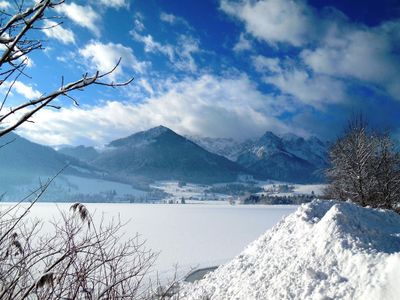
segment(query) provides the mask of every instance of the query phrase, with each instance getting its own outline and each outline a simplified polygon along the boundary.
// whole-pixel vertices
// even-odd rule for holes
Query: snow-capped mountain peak
[[[243,144],[231,138],[215,138],[196,136],[187,136],[187,138],[200,146],[208,151],[225,157],[233,161],[235,161],[238,155],[243,149]]]
[[[279,136],[270,131],[266,131],[259,139],[254,139],[243,142],[238,142],[231,139],[217,138],[187,137],[209,151],[223,156],[238,163],[254,173],[261,179],[270,179],[296,181],[321,181],[322,177],[322,169],[327,166],[327,150],[328,144],[323,142],[316,137],[305,138],[289,133]]]

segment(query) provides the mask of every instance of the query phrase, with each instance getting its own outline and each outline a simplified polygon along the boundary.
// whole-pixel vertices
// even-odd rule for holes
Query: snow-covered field
[[[49,201],[64,201],[69,199],[70,201],[97,200],[99,202],[106,201],[113,202],[126,200],[127,197],[132,198],[146,197],[147,192],[133,188],[131,185],[103,179],[81,177],[70,175],[59,175],[52,183],[49,187],[45,195],[44,200]],[[41,183],[45,183],[50,178],[47,176],[43,176],[35,181],[25,185],[21,185],[5,194],[4,201],[18,201],[28,195],[39,187]]]
[[[314,195],[319,196],[323,195],[324,189],[326,188],[326,184],[293,184],[284,182],[272,181],[269,181],[265,182],[258,182],[258,185],[267,191],[269,190],[273,190],[278,186],[286,185],[289,186],[293,187],[293,191],[289,192],[274,192],[273,194],[277,196],[281,196],[302,195],[312,195],[310,194],[314,193]]]
[[[323,193],[326,186],[325,184],[295,184],[294,187],[294,193],[297,194],[305,194],[309,195],[312,194],[313,191],[316,196],[321,196]]]
[[[358,299],[362,300],[399,299],[400,291],[400,215],[393,212],[359,207],[355,204],[331,201],[315,201],[301,207],[251,244],[239,255],[198,282],[184,286],[183,295],[187,299]]]
[[[159,189],[171,195],[164,200],[167,204],[168,201],[179,202],[183,199],[189,203],[199,203],[199,201],[226,201],[231,198],[229,195],[210,193],[204,192],[212,186],[208,185],[204,185],[191,183],[185,183],[184,185],[180,185],[178,181],[157,181],[149,187]]]
[[[119,215],[122,221],[130,221],[125,228],[125,234],[133,236],[138,231],[147,242],[146,246],[161,253],[153,269],[162,279],[174,275],[174,265],[178,263],[178,275],[184,275],[189,269],[221,265],[218,269],[194,284],[185,284],[180,295],[190,299],[367,299],[398,299],[400,288],[398,281],[400,277],[400,215],[387,211],[360,207],[351,203],[331,201],[315,201],[301,206],[228,205],[132,204],[87,204],[88,209],[99,219],[103,216],[107,220]],[[37,203],[31,212],[31,216],[47,220],[57,216],[58,210],[68,210],[71,204]]]
[[[226,262],[241,252],[244,247],[278,222],[282,217],[291,213],[295,210],[297,206],[252,206],[210,205],[204,204],[200,205],[160,204],[99,204],[86,204],[90,212],[95,213],[95,218],[99,219],[103,215],[108,220],[119,215],[122,221],[130,221],[126,227],[126,234],[132,236],[137,232],[147,241],[146,246],[160,253],[154,269],[159,272],[161,277],[173,276],[174,264],[178,264],[180,274],[183,275],[192,268],[217,265]],[[58,214],[58,209],[68,210],[71,204],[38,203],[32,208],[31,217],[39,217],[43,219],[51,219]]]
[[[124,195],[145,196],[146,192],[135,189],[130,185],[121,183],[104,180],[101,179],[85,178],[69,175],[64,175],[57,179],[57,184],[63,184],[69,187],[72,193],[80,193],[87,194],[104,193],[114,191],[118,195]]]
[[[161,190],[170,195],[163,200],[166,204],[170,201],[179,203],[183,198],[186,203],[205,203],[208,201],[224,201],[221,203],[229,203],[229,201],[233,201],[238,202],[240,197],[236,196],[233,196],[221,193],[211,193],[206,191],[213,187],[219,187],[234,184],[244,184],[241,181],[237,182],[215,184],[213,185],[205,185],[190,183],[181,184],[177,181],[161,181],[153,183],[150,187]],[[286,192],[275,191],[270,193],[276,196],[310,195],[313,194],[316,196],[322,195],[326,185],[322,184],[291,184],[283,182],[271,181],[257,181],[255,185],[260,187],[265,190],[257,194],[262,194],[266,191],[274,190],[283,185],[292,187],[293,190]],[[246,195],[250,195],[248,192],[244,191]]]

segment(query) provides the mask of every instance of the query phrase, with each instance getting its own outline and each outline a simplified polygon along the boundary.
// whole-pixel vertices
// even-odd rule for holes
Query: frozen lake
[[[162,276],[168,276],[177,264],[182,273],[191,268],[217,265],[225,262],[238,254],[250,243],[275,224],[285,216],[296,210],[297,206],[265,206],[239,205],[233,206],[225,204],[129,204],[85,204],[91,212],[95,212],[95,218],[99,218],[103,213],[106,219],[120,215],[122,221],[130,221],[125,228],[126,234],[133,236],[137,231],[147,242],[147,247],[160,253],[154,269]],[[46,219],[56,215],[58,209],[69,209],[71,204],[59,203],[39,203],[34,206],[31,215]]]

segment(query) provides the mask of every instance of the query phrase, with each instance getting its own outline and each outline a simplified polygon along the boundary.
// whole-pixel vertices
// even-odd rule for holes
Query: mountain
[[[125,201],[137,198],[141,198],[145,197],[146,193],[141,187],[137,188],[133,187],[131,182],[128,183],[121,179],[95,167],[73,157],[64,154],[57,151],[52,148],[34,143],[21,137],[14,133],[10,133],[0,139],[0,152],[0,198],[4,196],[5,201],[12,201],[21,200],[39,187],[40,187],[40,182],[44,183],[62,170],[63,170],[54,180],[39,201],[81,201],[102,202]]]
[[[241,151],[248,146],[252,142],[249,140],[242,143],[235,140],[231,138],[215,138],[196,136],[187,136],[187,138],[200,146],[208,151],[225,157],[235,162],[237,158]]]
[[[75,158],[84,162],[89,162],[94,160],[98,157],[99,153],[97,151],[94,147],[87,147],[82,145],[74,147],[70,146],[63,147],[58,150],[58,152]]]
[[[0,148],[0,158],[1,172],[8,174],[16,173],[35,174],[55,174],[68,165],[64,172],[69,174],[80,175],[95,173],[96,169],[72,157],[63,154],[56,151],[50,147],[41,145],[30,141],[14,133],[10,133],[0,138],[0,144],[5,146]]]
[[[326,167],[328,163],[328,151],[329,143],[323,142],[318,138],[313,136],[308,139],[291,134],[286,134],[282,136],[285,147],[288,151],[318,167]]]
[[[76,159],[57,152],[52,148],[34,143],[13,133],[10,133],[0,138],[0,145],[4,145],[0,150],[0,192],[9,192],[17,187],[34,183],[37,186],[39,178],[48,178],[53,176],[63,169],[62,175],[70,175],[84,177],[96,177],[98,172],[97,169],[82,162]]]
[[[293,135],[288,135],[280,137],[271,132],[266,132],[262,137],[252,143],[240,152],[237,158],[236,162],[250,171],[258,178],[263,179],[270,179],[293,182],[316,182],[323,181],[323,176],[322,171],[327,165],[327,145],[318,139],[314,137],[307,140],[301,137]]]
[[[93,161],[93,165],[99,168],[124,176],[140,176],[157,180],[180,180],[203,183],[230,181],[234,181],[240,173],[245,172],[242,167],[224,157],[209,152],[193,142],[179,135],[167,128],[162,126],[158,126],[149,130],[136,133],[128,137],[116,140],[111,142],[106,150],[99,154],[98,158]]]
[[[235,181],[239,174],[250,174],[259,179],[272,179],[293,182],[317,182],[323,180],[320,170],[326,167],[327,144],[314,137],[307,139],[293,135],[278,136],[269,131],[260,138],[240,143],[230,139],[197,138],[195,143],[165,127],[160,126],[111,142],[102,152],[97,152],[94,148],[81,146],[64,148],[58,151],[29,141],[13,133],[0,138],[0,146],[12,140],[13,142],[0,148],[0,191],[18,190],[26,191],[30,186],[37,185],[39,178],[51,177],[67,165],[69,166],[63,173],[53,194],[72,191],[76,194],[86,193],[90,184],[93,195],[102,186],[118,186],[115,182],[143,189],[153,180],[178,180],[201,183],[209,183]],[[77,182],[86,182],[78,187]]]
[[[314,136],[307,139],[293,134],[286,134],[279,136],[271,132],[267,132],[258,139],[251,139],[241,143],[232,139],[222,138],[215,138],[192,136],[188,138],[212,153],[224,156],[229,159],[236,162],[260,179],[272,179],[284,181],[303,182],[318,182],[323,181],[322,170],[328,165],[327,160],[328,144],[323,142]]]

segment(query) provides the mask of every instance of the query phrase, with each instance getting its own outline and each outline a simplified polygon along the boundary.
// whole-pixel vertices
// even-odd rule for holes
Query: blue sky
[[[243,139],[259,136],[268,129],[279,134],[289,132],[305,136],[316,135],[326,140],[337,136],[352,113],[363,112],[373,126],[391,129],[400,136],[400,4],[393,0],[376,1],[320,0],[309,1],[297,0],[234,1],[220,0],[184,1],[158,0],[135,1],[115,0],[68,1],[50,13],[62,16],[63,25],[36,34],[45,37],[45,51],[35,53],[31,58],[31,64],[27,71],[33,79],[24,78],[17,84],[9,105],[16,103],[23,97],[32,98],[58,87],[62,76],[67,80],[74,80],[86,72],[107,71],[122,56],[121,66],[109,80],[122,81],[134,76],[135,80],[130,86],[118,89],[91,87],[84,92],[73,93],[81,107],[75,107],[68,98],[56,100],[63,106],[61,110],[47,109],[34,118],[35,123],[25,125],[19,132],[32,140],[50,145],[71,144],[102,145],[114,139],[162,124],[182,134]],[[12,10],[12,2],[0,1],[0,8]]]

